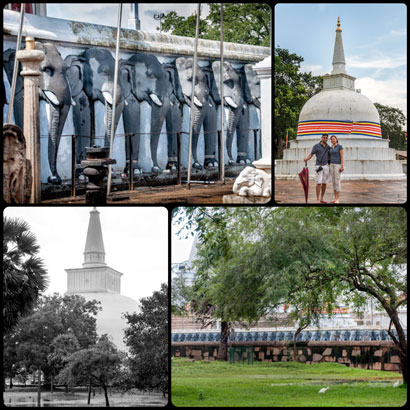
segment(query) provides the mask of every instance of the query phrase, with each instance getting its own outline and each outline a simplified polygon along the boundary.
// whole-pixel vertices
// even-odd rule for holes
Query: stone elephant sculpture
[[[271,175],[262,170],[254,168],[249,166],[243,169],[235,181],[233,188],[233,192],[241,196],[254,196],[271,197]]]
[[[51,174],[48,178],[48,182],[54,184],[61,184],[61,179],[57,172],[57,157],[60,140],[70,106],[71,102],[71,94],[63,59],[54,44],[48,43],[35,42],[35,48],[44,52],[45,56],[44,60],[40,63],[40,70],[42,74],[39,79],[39,94],[40,98],[48,103],[50,108],[48,151],[48,158]],[[14,113],[16,125],[23,129],[24,99],[24,80],[19,74],[17,77],[15,101],[14,106]],[[7,61],[5,67],[9,82],[11,82],[15,54],[15,50],[8,50],[3,54]],[[21,70],[21,65],[19,62],[19,73]]]
[[[127,61],[131,68],[131,73],[133,77],[131,80],[131,84],[138,99],[147,101],[151,107],[151,125],[150,138],[151,158],[153,163],[152,172],[159,173],[162,171],[157,160],[157,153],[158,143],[162,127],[170,106],[170,101],[168,87],[168,75],[157,58],[153,55],[145,53],[138,53],[131,56]]]
[[[237,162],[243,161],[247,156],[247,147],[248,143],[247,139],[248,133],[248,129],[244,129],[245,124],[241,119],[246,108],[245,102],[243,96],[243,92],[240,74],[236,72],[230,62],[224,62],[223,71],[223,88],[224,106],[228,107],[228,123],[226,137],[226,144],[228,156],[228,164],[231,165],[235,164],[232,153],[232,146],[235,130],[237,134],[238,155]],[[212,67],[219,93],[221,94],[220,85],[220,61],[216,61],[212,63]]]
[[[140,141],[140,102],[145,98],[135,83],[135,74],[133,71],[133,65],[127,60],[120,60],[120,80],[124,95],[125,103],[123,110],[123,118],[124,134],[134,134],[131,136],[132,144],[132,167],[134,175],[140,174],[141,168],[138,162]],[[125,139],[126,165],[124,171],[124,177],[128,174],[130,167],[129,161],[130,147],[128,135]]]
[[[202,169],[202,166],[199,162],[197,156],[197,147],[200,131],[203,124],[205,125],[205,119],[208,119],[207,123],[207,127],[216,129],[216,121],[212,125],[208,114],[210,110],[209,95],[210,91],[207,85],[207,78],[203,70],[197,64],[196,73],[196,77],[194,91],[193,112],[190,114],[193,115],[192,148],[193,162],[192,167],[198,169]],[[193,73],[193,59],[191,58],[180,57],[176,59],[176,64],[185,102],[191,108]],[[207,145],[207,141],[205,138],[205,145]]]
[[[112,125],[116,130],[125,102],[120,79],[117,84],[117,90],[116,113],[113,125],[112,122],[112,113],[114,89],[115,60],[110,51],[102,48],[91,48],[84,51],[81,55],[77,56],[70,55],[65,58],[65,62],[67,69],[67,75],[77,109],[73,111],[73,118],[75,133],[79,136],[80,142],[80,151],[77,156],[77,163],[84,154],[84,148],[94,133],[94,126],[95,116],[94,111],[96,102],[99,101],[105,105],[105,125],[104,146],[108,147],[111,133]]]
[[[175,62],[171,63],[166,63],[162,65],[168,76],[168,83],[167,94],[170,100],[170,106],[166,116],[167,142],[168,162],[165,169],[175,170],[177,165],[177,133],[181,131],[182,129],[183,109],[184,97],[179,79]]]

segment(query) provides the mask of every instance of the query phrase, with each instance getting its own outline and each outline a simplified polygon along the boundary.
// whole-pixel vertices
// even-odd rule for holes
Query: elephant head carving
[[[233,166],[234,162],[232,152],[232,145],[235,132],[237,130],[238,155],[238,159],[247,155],[247,152],[241,151],[241,147],[245,145],[243,139],[245,139],[247,135],[242,135],[243,125],[241,122],[241,116],[243,118],[245,107],[240,73],[235,71],[230,62],[224,62],[222,78],[223,78],[223,93],[224,105],[228,107],[228,123],[226,141],[226,145],[229,158],[228,163]],[[221,94],[221,83],[220,62],[215,60],[212,64],[214,74],[219,93]]]
[[[184,98],[186,104],[191,108],[192,90],[192,85],[194,82],[194,98],[191,115],[193,116],[192,149],[192,153],[194,161],[192,167],[199,169],[203,169],[197,158],[197,145],[200,132],[203,123],[208,113],[209,105],[208,103],[209,89],[206,82],[206,77],[200,66],[197,63],[195,81],[193,81],[193,59],[191,58],[180,57],[176,59],[176,64]]]
[[[64,62],[60,54],[54,44],[35,42],[35,48],[44,52],[45,56],[44,60],[41,62],[40,67],[42,74],[39,80],[40,93],[40,97],[48,103],[50,107],[50,112],[48,150],[48,157],[50,169],[52,175],[48,177],[48,182],[56,184],[62,183],[57,171],[57,157],[60,140],[70,106],[71,102],[71,94],[66,74]]]
[[[158,59],[153,55],[145,53],[138,53],[133,55],[127,60],[127,64],[131,67],[131,87],[136,98],[140,101],[146,101],[152,107],[151,114],[151,126],[150,139],[151,157],[153,164],[152,171],[157,173],[161,172],[157,159],[157,151],[159,138],[163,124],[170,106],[170,101],[168,87],[168,76]]]
[[[50,108],[49,134],[48,147],[48,158],[51,174],[48,178],[48,182],[55,184],[61,183],[61,179],[57,172],[57,156],[60,139],[71,103],[71,95],[69,85],[67,79],[63,60],[55,45],[51,43],[47,43],[35,42],[35,48],[44,52],[45,57],[40,66],[40,70],[42,74],[39,79],[39,97],[49,104]],[[14,115],[16,124],[21,128],[23,127],[24,99],[24,81],[21,75],[17,75],[16,91],[14,105]],[[15,50],[8,49],[3,55],[4,69],[11,84],[15,55]],[[19,62],[19,74],[21,70],[21,65]]]
[[[115,130],[116,128],[124,106],[124,98],[120,80],[118,81],[116,90],[117,94],[116,109],[114,124],[112,124],[112,111],[114,95],[115,60],[108,50],[100,48],[91,48],[86,50],[79,56],[67,56],[65,60],[67,67],[68,77],[73,94],[78,100],[82,99],[80,106],[74,116],[74,123],[76,134],[82,137],[91,137],[92,129],[93,106],[96,101],[99,101],[105,105],[106,112],[105,119],[105,146],[109,146],[109,139],[113,125]],[[85,102],[85,97],[89,100]]]

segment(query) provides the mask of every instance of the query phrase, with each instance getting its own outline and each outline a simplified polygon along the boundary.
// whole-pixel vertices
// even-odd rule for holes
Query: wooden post
[[[181,132],[177,132],[177,184],[180,185],[182,184],[181,171]]]
[[[24,77],[24,128],[23,132],[26,139],[27,151],[27,159],[31,161],[32,183],[32,188],[31,192],[30,203],[35,203],[37,204],[41,202],[41,172],[40,149],[40,131],[38,79],[41,74],[39,70],[40,64],[44,59],[45,55],[43,51],[34,49],[34,39],[30,37],[26,37],[26,49],[17,52],[16,57],[22,64],[23,69],[20,74]]]
[[[71,143],[72,149],[72,162],[71,179],[72,183],[71,190],[71,196],[74,197],[76,196],[76,189],[75,185],[76,181],[76,135],[72,135],[72,145]]]

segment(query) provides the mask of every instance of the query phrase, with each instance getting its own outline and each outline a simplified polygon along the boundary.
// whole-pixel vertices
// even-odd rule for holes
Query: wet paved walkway
[[[342,189],[340,199],[340,204],[401,204],[407,201],[407,179],[402,180],[384,181],[367,181],[363,180],[355,181],[342,181]],[[300,180],[278,180],[274,182],[275,202],[279,204],[284,204],[305,203],[305,197],[303,188]],[[309,186],[308,204],[316,204],[316,183],[311,179]],[[334,193],[331,184],[328,184],[324,199],[327,202],[334,200]]]

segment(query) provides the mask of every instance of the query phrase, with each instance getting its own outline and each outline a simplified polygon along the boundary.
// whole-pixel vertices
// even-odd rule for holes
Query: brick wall
[[[392,342],[388,341],[373,341],[361,342],[339,341],[337,342],[297,342],[296,347],[297,361],[308,364],[326,362],[334,362],[357,368],[400,372],[400,362],[397,350]],[[230,347],[237,347],[252,346],[254,349],[254,361],[275,362],[283,361],[281,362],[291,361],[293,356],[293,343],[285,342],[260,341],[258,342],[233,342]],[[171,355],[175,357],[186,357],[195,360],[202,360],[209,361],[216,360],[219,344],[216,342],[180,342],[171,344]]]

